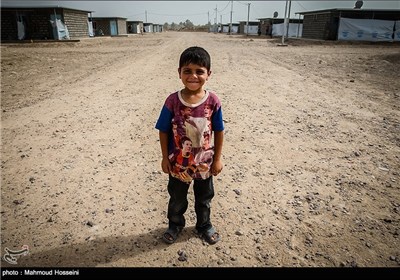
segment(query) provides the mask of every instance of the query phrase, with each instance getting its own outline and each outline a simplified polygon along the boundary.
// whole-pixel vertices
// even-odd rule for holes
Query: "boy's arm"
[[[168,133],[167,133],[160,131],[159,130],[160,147],[161,145],[162,159],[161,166],[164,173],[170,173],[171,169],[171,165],[168,158]]]
[[[221,159],[223,142],[224,138],[224,131],[214,131],[214,154],[212,168],[211,166],[211,171],[212,175],[216,176],[217,175],[221,172],[223,168],[223,164]]]

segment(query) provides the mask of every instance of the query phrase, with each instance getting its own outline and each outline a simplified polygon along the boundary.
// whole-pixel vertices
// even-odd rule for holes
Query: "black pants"
[[[169,220],[169,228],[184,227],[185,225],[185,220],[184,213],[186,212],[188,205],[187,195],[190,184],[185,183],[169,175],[168,190],[170,197],[167,216]],[[212,176],[206,179],[194,180],[194,184],[195,210],[197,219],[196,228],[198,232],[203,232],[211,228],[212,226],[210,219],[210,207],[211,201],[214,196],[214,189]]]

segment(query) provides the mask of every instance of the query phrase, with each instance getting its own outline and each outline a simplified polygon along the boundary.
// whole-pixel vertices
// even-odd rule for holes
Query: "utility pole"
[[[233,9],[233,1],[231,1],[231,5],[230,20],[229,35],[231,35],[232,31],[232,23]]]
[[[208,28],[208,32],[210,32],[210,23],[209,14],[209,10],[208,13],[208,20],[207,24]]]
[[[147,24],[147,10],[145,10],[145,21]]]
[[[252,3],[248,3],[248,10],[247,25],[247,32],[246,36],[250,35],[249,34],[249,22],[250,8],[250,4]]]
[[[222,15],[220,15],[220,20],[221,32],[221,34],[223,30],[222,29]]]
[[[281,46],[288,46],[286,45],[285,45],[284,41],[286,29],[287,20],[286,15],[287,17],[287,12],[288,0],[286,0],[285,10],[284,19],[284,23],[282,33],[282,40],[281,44],[278,45]]]
[[[217,23],[217,6],[216,4],[215,13],[215,20],[214,27],[214,31],[216,34],[218,30]]]
[[[290,20],[291,4],[291,0],[289,0],[289,4],[288,17],[288,26],[286,32],[286,39],[288,39],[288,35],[290,26]]]

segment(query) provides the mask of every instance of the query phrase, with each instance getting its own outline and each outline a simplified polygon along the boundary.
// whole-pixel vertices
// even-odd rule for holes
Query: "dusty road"
[[[400,77],[400,48],[398,44],[360,44],[293,41],[286,47],[278,47],[276,40],[202,33],[163,33],[125,38],[97,38],[76,43],[23,44],[19,45],[5,44],[1,45],[1,133],[2,137],[1,194],[1,257],[5,254],[4,247],[18,251],[24,245],[29,245],[29,255],[19,257],[15,266],[2,260],[2,266],[167,267],[229,267],[326,266],[396,267],[400,266]],[[212,220],[223,239],[213,247],[205,243],[194,234],[195,216],[192,190],[187,214],[187,227],[174,245],[165,245],[160,238],[167,225],[166,213],[168,194],[166,189],[167,175],[161,172],[158,133],[154,126],[166,96],[181,87],[177,71],[179,54],[193,44],[206,48],[212,56],[212,75],[207,87],[216,91],[222,102],[226,129],[223,153],[224,171],[215,179],[216,193],[212,206]],[[184,251],[187,258],[180,261],[178,252]]]

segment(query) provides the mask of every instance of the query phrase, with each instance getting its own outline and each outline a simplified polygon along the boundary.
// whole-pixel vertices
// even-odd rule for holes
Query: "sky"
[[[92,17],[122,17],[134,21],[140,21],[160,24],[169,23],[177,23],[184,22],[188,19],[196,25],[205,25],[209,20],[211,24],[215,23],[216,19],[219,24],[222,16],[222,23],[229,23],[231,14],[232,1],[61,1],[57,0],[49,1],[29,0],[31,1],[6,0],[1,0],[1,7],[36,6],[57,6],[93,11]],[[278,17],[283,18],[285,13],[285,8],[286,2],[291,3],[290,14],[290,18],[298,18],[295,12],[299,12],[335,8],[353,8],[356,0],[342,1],[287,1],[283,0],[279,1],[244,1],[233,1],[233,5],[232,22],[247,21],[249,11],[249,21],[256,21],[260,18],[268,18],[273,17],[274,12],[278,12]],[[362,9],[400,9],[400,0],[396,1],[363,1]]]

